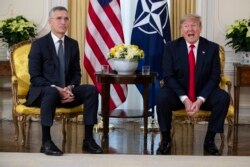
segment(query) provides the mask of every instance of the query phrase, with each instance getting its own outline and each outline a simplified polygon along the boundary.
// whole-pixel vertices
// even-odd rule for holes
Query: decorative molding
[[[207,36],[207,26],[205,25],[207,21],[206,22],[207,18],[207,12],[208,0],[196,0],[196,13],[201,16],[203,25],[202,29],[202,33],[201,35],[206,38]]]
[[[49,32],[50,28],[48,24],[48,14],[51,8],[55,6],[63,6],[67,7],[68,1],[69,0],[52,0],[54,1],[48,0],[35,0],[37,1],[31,0],[17,0],[19,1],[13,0],[1,0],[0,13],[0,19],[10,17],[14,17],[18,15],[23,15],[27,18],[35,22],[37,26],[38,37],[42,36]]]
[[[43,16],[39,25],[41,26],[39,30],[38,31],[38,36],[42,36],[46,34],[50,31],[50,26],[49,28],[48,21],[49,17],[48,14],[51,8],[52,8],[56,6],[63,6],[67,8],[68,4],[68,0],[57,0],[49,1],[51,0],[46,0],[45,5],[42,7],[44,7],[43,11]]]
[[[218,40],[219,42],[219,39],[222,39],[222,41],[218,43],[220,43],[224,46],[225,44],[225,31],[226,27],[224,23],[223,25],[223,18],[222,20],[221,15],[224,14],[222,9],[221,11],[221,8],[223,8],[222,4],[220,2],[222,1],[216,1],[213,3],[215,3],[214,7],[215,11],[214,19],[215,25],[214,29],[216,29],[216,34],[214,34],[215,38],[217,38],[215,37],[219,38]],[[219,37],[218,36],[216,36],[218,33]]]
[[[51,1],[47,0],[42,2],[45,3],[42,6],[43,10],[43,14],[42,12],[41,17],[39,21],[37,19],[37,23],[38,27],[37,28],[38,36],[42,36],[42,35],[47,33],[49,31],[48,28],[48,14],[50,9],[50,5]]]
[[[12,16],[13,12],[13,5],[11,4],[1,3],[2,8],[1,6],[0,9],[1,9],[0,12],[0,18],[4,18],[6,16]]]
[[[0,19],[11,17],[14,17],[18,15],[22,15],[26,17],[28,19],[34,21],[37,26],[37,30],[38,34],[41,34],[44,30],[46,31],[47,22],[48,18],[48,12],[50,8],[50,5],[48,5],[52,2],[49,0],[35,0],[37,1],[29,0],[21,0],[17,1],[13,0],[1,0],[0,13]]]
[[[50,1],[51,3],[51,7],[58,6],[62,6],[67,7],[68,5],[68,0],[55,0],[57,1],[53,0],[55,1]]]

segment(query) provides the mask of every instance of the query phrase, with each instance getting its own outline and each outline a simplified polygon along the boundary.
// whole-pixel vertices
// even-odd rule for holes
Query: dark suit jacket
[[[219,86],[221,70],[220,66],[219,49],[219,45],[208,40],[204,38],[200,37],[199,42],[197,53],[196,65],[195,82],[195,93],[196,97],[201,96],[207,98],[212,91]],[[178,96],[187,95],[188,87],[189,70],[188,65],[188,52],[186,43],[185,39],[182,37],[167,44],[165,48],[165,52],[163,58],[163,65],[162,63],[163,73],[164,85],[172,89]]]
[[[54,43],[52,37],[50,33],[33,42],[31,48],[29,55],[29,64],[28,62],[30,77],[30,81],[31,83],[27,99],[27,105],[31,105],[39,96],[43,87],[54,85],[58,85],[59,81],[59,62],[57,54]],[[65,37],[64,41],[65,53],[65,69],[66,85],[79,85],[81,78],[81,72],[79,59],[79,47],[77,41],[66,36]]]

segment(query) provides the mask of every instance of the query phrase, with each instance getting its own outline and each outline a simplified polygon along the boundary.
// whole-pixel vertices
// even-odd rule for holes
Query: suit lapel
[[[55,45],[52,38],[50,32],[47,37],[47,41],[49,42],[47,42],[49,50],[50,55],[52,55],[52,58],[57,67],[59,66],[59,62],[56,50]]]
[[[68,42],[70,42],[67,36],[66,35],[64,40],[65,54],[65,72],[67,75],[68,70],[70,55],[70,43]]]
[[[201,37],[200,39],[197,52],[196,67],[196,84],[199,79],[202,71],[202,67],[203,69],[205,59],[204,56],[206,56],[206,45],[203,39]]]
[[[177,59],[180,60],[182,65],[180,66],[183,67],[183,73],[185,73],[184,76],[188,76],[189,74],[188,54],[187,46],[185,41],[184,38],[182,38],[179,44],[179,47],[177,51],[178,52],[177,56],[181,56]]]

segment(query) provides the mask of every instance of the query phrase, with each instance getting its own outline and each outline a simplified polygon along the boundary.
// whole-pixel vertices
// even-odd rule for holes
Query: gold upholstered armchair
[[[226,119],[228,123],[228,129],[227,138],[228,146],[232,146],[232,141],[231,139],[232,135],[233,123],[234,113],[234,109],[233,102],[231,94],[231,87],[232,85],[230,80],[229,77],[225,76],[224,74],[225,56],[224,52],[224,48],[221,46],[219,51],[220,55],[221,71],[221,78],[220,87],[225,90],[230,94],[231,99],[230,104],[226,118]],[[195,124],[199,122],[205,121],[206,123],[209,119],[211,114],[211,112],[200,110],[196,116],[194,118],[187,116],[185,109],[180,110],[174,111],[172,117],[173,117],[172,126],[173,127],[172,132],[172,136],[174,135],[175,131],[175,126],[174,124],[178,122],[181,123],[188,123]],[[221,134],[221,137],[223,143],[224,141],[224,134]],[[165,83],[160,83],[163,84]]]
[[[36,107],[29,107],[24,105],[29,88],[30,82],[30,76],[28,70],[28,55],[31,47],[32,41],[28,40],[29,41],[24,41],[12,46],[10,54],[10,61],[12,73],[12,79],[11,77],[12,87],[12,100],[13,102],[12,107],[12,111],[13,121],[15,129],[15,139],[18,143],[20,131],[21,133],[21,144],[24,145],[26,138],[26,125],[28,121],[32,117],[40,117],[40,108]],[[55,118],[62,121],[62,128],[63,140],[66,141],[66,132],[65,125],[70,118],[77,118],[77,116],[83,114],[83,104],[73,108],[56,108],[56,114]]]

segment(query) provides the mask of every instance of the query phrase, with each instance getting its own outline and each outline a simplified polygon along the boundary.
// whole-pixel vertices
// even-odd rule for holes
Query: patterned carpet
[[[250,167],[250,158],[246,156],[223,156],[219,157],[209,156],[167,156],[145,155],[121,155],[105,154],[101,155],[79,154],[66,154],[60,157],[48,156],[38,153],[6,153],[2,152],[0,155],[0,166],[3,167],[66,167],[127,167]]]

